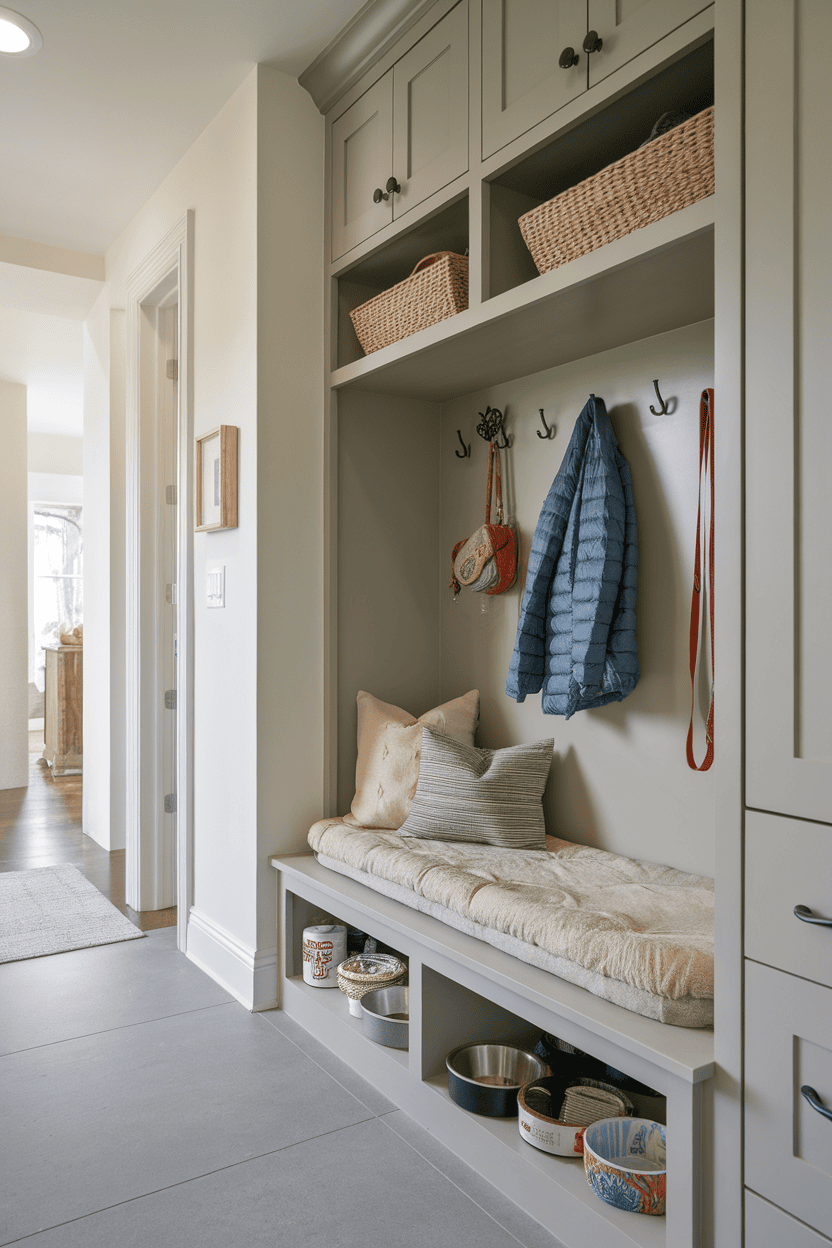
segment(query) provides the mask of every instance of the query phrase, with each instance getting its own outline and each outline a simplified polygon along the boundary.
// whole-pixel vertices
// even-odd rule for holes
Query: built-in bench
[[[319,864],[311,853],[271,858],[279,878],[280,1004],[282,1009],[556,1236],[567,1248],[652,1246],[665,1248],[698,1248],[709,1193],[702,1190],[701,1152],[708,1147],[709,1108],[714,1067],[713,1031],[669,1026],[624,1009],[332,871]],[[448,1096],[445,1056],[456,1046],[469,1041],[513,1041],[533,1045],[544,1030],[656,1090],[667,1098],[668,1196],[666,1217],[648,1217],[615,1210],[596,1197],[587,1184],[581,1161],[544,1154],[521,1140],[516,1119],[484,1118],[461,1109]],[[302,931],[322,914],[366,932],[408,960],[410,993],[409,1050],[403,1051],[378,1046],[364,1036],[361,1020],[350,1015],[345,995],[305,984],[302,977]]]

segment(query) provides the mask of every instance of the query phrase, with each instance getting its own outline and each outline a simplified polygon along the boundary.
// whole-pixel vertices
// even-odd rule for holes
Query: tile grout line
[[[253,1155],[214,1169],[183,1179],[176,1183],[150,1190],[64,1221],[49,1226],[45,1226],[12,1240],[5,1241],[0,1248],[7,1248],[35,1237],[97,1216],[103,1213],[158,1196],[162,1194],[245,1165],[249,1163],[277,1155],[283,1152],[354,1128],[376,1119],[370,1118],[327,1131],[262,1153]]]
[[[4,1058],[18,1055],[22,1053],[32,1052],[64,1044],[143,1026],[174,1018],[185,1017],[190,1014],[203,1012],[228,1006],[240,1004],[231,998],[227,1001],[180,1011],[134,1022],[112,1027],[105,1027],[94,1031],[74,1036],[70,1036],[39,1044],[29,1045],[19,1049],[14,1049],[0,1054],[0,1062]]]
[[[472,1196],[467,1192],[452,1178],[447,1174],[434,1162],[423,1153],[409,1140],[402,1135],[390,1124],[384,1121],[384,1126],[392,1132],[399,1139],[409,1147],[448,1182],[453,1186],[471,1203],[498,1226],[517,1243],[521,1245],[521,1248],[529,1248],[523,1242],[496,1217],[486,1209]],[[557,1248],[559,1242],[552,1236],[552,1248]],[[541,1230],[545,1232],[545,1228],[541,1227]],[[416,1123],[417,1127],[422,1124]],[[385,1120],[388,1115],[384,1115]],[[488,1181],[483,1179],[484,1183]],[[417,1122],[413,1118],[412,1121]],[[406,1111],[399,1111],[403,1113]]]
[[[371,1113],[374,1118],[382,1117],[390,1113],[400,1110],[400,1107],[393,1105],[393,1109],[385,1110],[382,1114],[378,1114],[359,1097],[344,1084],[334,1075],[323,1066],[294,1040],[283,1032],[273,1023],[269,1022],[262,1013],[257,1016],[262,1018],[264,1023],[276,1031],[282,1038],[295,1046],[299,1052],[314,1064],[325,1074],[330,1078],[349,1095],[353,1097],[356,1101]],[[321,1042],[310,1033],[310,1038],[320,1045]],[[342,1061],[334,1053],[333,1056],[335,1060]],[[357,1078],[364,1078],[355,1072]]]

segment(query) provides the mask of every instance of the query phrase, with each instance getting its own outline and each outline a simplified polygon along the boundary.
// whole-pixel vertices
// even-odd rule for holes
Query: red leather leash
[[[714,757],[714,499],[714,389],[707,389],[702,392],[700,404],[699,497],[697,519],[693,587],[691,603],[690,628],[690,672],[692,692],[691,715],[686,744],[686,755],[689,768],[704,772],[711,767]],[[708,597],[710,628],[711,695],[706,727],[706,753],[701,765],[696,764],[693,751],[693,719],[696,700],[695,679],[697,657],[700,647],[701,623],[701,520],[704,485],[708,478],[710,489],[710,514],[707,556]]]

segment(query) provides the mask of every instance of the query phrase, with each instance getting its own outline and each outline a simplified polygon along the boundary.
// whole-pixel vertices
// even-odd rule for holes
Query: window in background
[[[32,643],[34,652],[32,656],[36,687],[43,691],[45,661],[43,645],[57,640],[56,631],[63,624],[73,628],[83,623],[83,552],[82,509],[81,505],[67,505],[34,503],[34,589]]]

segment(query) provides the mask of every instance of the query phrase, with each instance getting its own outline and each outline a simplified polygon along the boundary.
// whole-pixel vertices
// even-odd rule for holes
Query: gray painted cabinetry
[[[468,169],[468,0],[463,0],[334,122],[332,129],[332,256],[334,260],[393,221],[401,219],[416,206]]]
[[[832,191],[832,140],[828,125],[828,73],[824,53],[832,36],[832,7],[823,0],[773,0],[747,5],[747,202],[746,429],[747,515],[746,640],[747,645],[745,995],[746,1248],[828,1243],[802,1224],[832,1238],[832,1122],[800,1092],[813,1088],[819,1107],[832,1111],[832,927],[803,920],[832,918],[832,684],[828,652],[832,626],[832,528],[829,511],[832,447],[828,414],[828,344],[832,336],[832,255],[829,244],[829,204]],[[802,921],[793,910],[806,907]]]
[[[695,0],[588,6],[585,0],[460,0],[398,6],[407,29],[380,41],[352,76],[334,50],[342,89],[325,61],[307,70],[309,89],[326,108],[330,178],[325,449],[329,505],[326,553],[329,814],[348,809],[355,774],[355,696],[359,687],[418,710],[440,703],[452,658],[443,675],[442,628],[445,544],[441,518],[445,412],[470,401],[474,420],[483,389],[511,382],[526,394],[535,375],[584,362],[621,346],[651,358],[637,367],[651,385],[656,336],[707,324],[714,313],[713,255],[716,202],[712,196],[543,276],[538,276],[517,228],[517,216],[639,146],[660,113],[679,98],[699,109],[713,102],[713,8]],[[566,1247],[700,1248],[713,1242],[710,1181],[714,1034],[664,1026],[601,1000],[300,857],[272,860],[279,874],[282,1007],[538,1220]],[[516,1120],[482,1120],[449,1100],[443,1058],[456,1043],[487,1036],[530,1040],[548,1030],[655,1089],[667,1098],[669,1200],[666,1218],[639,1217],[611,1209],[591,1193],[579,1164],[541,1154],[521,1140]],[[298,957],[299,931],[318,909],[370,933],[410,959],[410,1051],[381,1050],[366,1038],[340,995],[303,984]],[[470,249],[469,309],[367,357],[360,351],[347,313],[360,303],[399,282],[428,251]],[[582,43],[593,22],[605,46],[606,67],[588,76]],[[502,664],[483,628],[481,689]],[[400,30],[382,2],[365,16],[385,32]],[[576,47],[579,74],[559,68],[560,42]],[[489,688],[484,701],[493,731],[507,731]],[[703,374],[712,362],[709,340],[696,367]],[[389,176],[403,188],[382,196]]]

